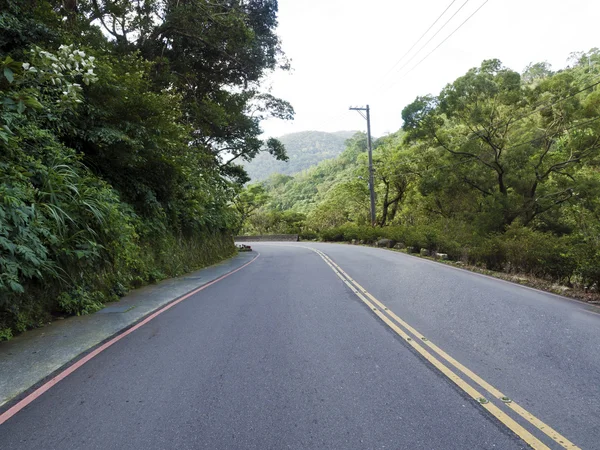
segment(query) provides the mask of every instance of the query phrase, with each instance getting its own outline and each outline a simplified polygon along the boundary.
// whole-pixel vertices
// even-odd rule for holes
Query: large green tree
[[[444,171],[448,179],[439,187],[449,193],[458,186],[468,187],[477,193],[478,203],[473,211],[478,213],[501,214],[493,222],[501,229],[519,218],[524,225],[572,198],[577,184],[576,175],[580,165],[597,157],[600,145],[597,139],[600,125],[595,119],[600,113],[595,94],[588,95],[589,77],[576,70],[558,74],[532,85],[524,84],[519,74],[506,68],[498,60],[490,60],[450,84],[436,97],[421,97],[403,110],[404,128],[410,142],[419,143],[438,152],[438,161],[448,163]]]

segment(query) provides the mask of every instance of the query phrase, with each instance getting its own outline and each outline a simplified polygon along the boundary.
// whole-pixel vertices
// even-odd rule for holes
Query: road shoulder
[[[109,304],[103,309],[92,315],[68,318],[54,322],[44,327],[28,331],[7,342],[0,342],[0,409],[21,394],[35,386],[62,367],[107,339],[134,324],[163,306],[190,292],[203,286],[243,266],[256,256],[255,251],[241,254],[223,262],[188,274],[182,277],[170,279],[132,291],[118,302]]]

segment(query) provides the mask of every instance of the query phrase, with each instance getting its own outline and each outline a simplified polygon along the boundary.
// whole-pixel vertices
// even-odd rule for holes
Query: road
[[[252,264],[172,307],[94,357],[0,426],[0,447],[8,449],[169,449],[445,449],[600,448],[600,315],[597,308],[414,257],[381,249],[328,244],[253,244],[260,255]]]

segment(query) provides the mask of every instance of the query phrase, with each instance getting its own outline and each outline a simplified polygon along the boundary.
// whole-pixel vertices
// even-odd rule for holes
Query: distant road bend
[[[598,308],[414,257],[381,249],[320,243],[254,243],[258,258],[246,267],[177,304],[106,349],[0,425],[0,449],[368,449],[600,449],[600,316]]]

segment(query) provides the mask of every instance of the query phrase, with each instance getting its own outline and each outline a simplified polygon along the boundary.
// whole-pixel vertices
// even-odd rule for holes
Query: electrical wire
[[[416,57],[420,54],[423,49],[436,37],[448,24],[463,8],[467,4],[469,0],[466,0],[454,13],[432,36],[428,39],[426,43],[421,46],[413,55],[410,59],[405,62],[397,71],[400,72]],[[384,92],[395,85],[398,80],[393,80],[391,84],[384,88]]]
[[[533,110],[519,117],[514,120],[510,119],[496,122],[491,124],[491,127],[496,128],[500,127],[505,125],[514,124],[521,121],[530,116],[544,109],[550,108],[555,105],[571,98],[589,89],[593,88],[598,85],[600,85],[600,81],[598,81],[574,92],[565,97],[560,98],[552,102],[548,103],[540,102],[534,106]],[[475,133],[475,136],[471,137],[467,142],[474,140],[481,137],[479,134]],[[592,80],[600,79],[600,74],[592,78]]]
[[[452,0],[452,1],[437,18],[417,40],[387,72],[383,75],[382,80],[384,80],[404,59],[416,46],[424,37],[437,23],[444,15],[457,0]],[[437,31],[439,32],[441,29]]]
[[[482,4],[469,16],[453,31],[422,59],[414,66],[398,79],[401,79],[405,77],[414,70],[422,63],[433,53],[451,37],[463,26],[478,12],[487,4],[489,0],[485,0],[483,4]]]
[[[465,158],[463,160],[453,164],[428,168],[418,173],[422,174],[443,169],[449,169],[471,163],[474,158]],[[588,121],[574,125],[568,128],[558,131],[550,135],[549,137],[553,137],[576,128],[578,128],[600,120],[600,116]],[[536,138],[508,147],[503,149],[503,151],[511,150],[522,146],[532,144],[538,142],[541,138]],[[478,157],[493,156],[492,152],[486,152]],[[403,176],[416,174],[413,172],[407,172],[398,174]],[[411,163],[416,163],[420,161],[415,159],[407,162]]]
[[[522,116],[512,121],[512,124],[516,123],[526,118],[543,109],[549,108],[553,106],[577,95],[600,84],[600,80],[568,95],[550,103],[538,104],[535,109]],[[559,130],[547,137],[554,137],[561,133],[569,131],[573,129],[581,127],[600,120],[600,116],[585,122],[579,123],[565,129]],[[427,169],[420,173],[426,173],[433,170],[438,170],[446,168],[451,168],[471,162],[472,157],[449,166],[448,165]],[[503,152],[538,142],[540,139],[539,137],[508,147],[502,149]],[[475,132],[475,135],[467,139],[463,145],[482,137]],[[493,156],[493,152],[486,152],[478,157]],[[499,122],[493,125],[495,127],[502,126],[504,122]],[[594,80],[600,78],[600,74],[591,79]],[[417,162],[419,160],[411,160],[410,163]],[[410,173],[403,173],[402,175],[410,175]],[[505,120],[504,124],[508,124]]]

